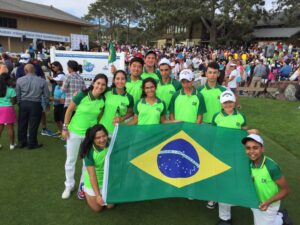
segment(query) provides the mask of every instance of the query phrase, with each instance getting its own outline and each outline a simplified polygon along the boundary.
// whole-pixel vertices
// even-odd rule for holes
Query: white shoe
[[[75,187],[70,188],[66,187],[62,194],[62,199],[66,199],[70,198],[72,190],[73,192],[75,188]]]
[[[10,150],[14,150],[16,146],[16,144],[12,144],[14,145],[10,145]]]

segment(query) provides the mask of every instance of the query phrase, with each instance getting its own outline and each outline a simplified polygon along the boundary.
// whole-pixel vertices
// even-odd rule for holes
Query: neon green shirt
[[[92,148],[84,158],[85,165],[86,167],[91,166],[93,166],[95,169],[96,176],[99,188],[100,187],[102,187],[103,181],[104,169],[105,157],[107,153],[108,149],[106,148],[102,149],[94,145],[93,146]],[[85,187],[90,188],[92,188],[92,183],[91,185],[90,178],[88,172],[89,171],[85,171],[84,178],[84,183]]]
[[[126,86],[126,91],[132,96],[134,100],[134,104],[136,104],[137,101],[141,98],[142,92],[142,81],[141,79],[134,81],[129,78],[128,79],[125,86]]]
[[[155,79],[158,83],[161,78],[161,75],[159,71],[160,70],[155,70],[154,72],[150,73],[147,72],[145,68],[144,67],[143,73],[141,75],[141,79],[143,80],[150,77],[154,79]]]
[[[11,98],[16,97],[16,93],[14,88],[9,87],[8,86],[6,90],[6,94],[5,96],[0,98],[0,107],[3,106],[12,106],[11,99]]]
[[[215,114],[212,120],[212,125],[218,126],[221,127],[231,128],[238,129],[242,129],[242,127],[246,126],[246,119],[244,115],[235,109],[234,111],[231,115],[224,112],[224,110],[223,110],[220,112]]]
[[[134,110],[134,114],[138,115],[138,125],[145,125],[160,124],[160,120],[161,116],[166,115],[166,107],[165,103],[158,98],[157,97],[157,101],[153,104],[152,105],[147,102],[146,102],[145,98],[141,98],[135,105]]]
[[[174,113],[174,116],[175,120],[180,120],[186,122],[195,123],[197,119],[198,115],[202,115],[206,112],[206,108],[204,100],[202,94],[198,92],[198,91],[194,89],[191,95],[187,95],[185,94],[183,89],[180,90],[173,95],[170,103],[169,108],[170,113]]]
[[[97,120],[100,113],[103,110],[105,102],[105,98],[104,95],[99,96],[101,97],[96,98],[92,95],[91,91],[86,94],[82,93],[84,92],[80,92],[75,96],[74,96],[72,100],[76,105],[76,112],[72,118],[68,127],[69,131],[79,135],[84,136],[88,128],[96,124],[97,124]]]
[[[156,92],[156,96],[166,103],[166,106],[168,110],[169,106],[172,96],[178,91],[182,88],[182,87],[181,83],[174,79],[171,79],[169,83],[163,83],[163,82],[161,79],[158,83]]]
[[[263,202],[267,201],[269,199],[275,195],[279,192],[279,190],[278,186],[275,181],[282,177],[282,173],[280,168],[276,162],[269,158],[263,155],[261,163],[256,167],[254,163],[252,161],[250,165],[251,167],[251,171],[254,182],[255,187],[260,201]],[[272,203],[279,204],[279,201]]]
[[[199,87],[198,91],[202,94],[205,102],[207,112],[203,114],[203,122],[208,123],[212,123],[212,119],[215,114],[221,111],[222,107],[221,106],[220,100],[220,96],[223,91],[226,91],[226,88],[222,86],[218,85],[214,88],[209,87],[207,83],[206,84],[200,87]]]
[[[120,96],[117,92],[115,88],[114,88],[110,91],[106,92],[105,97],[105,102],[104,113],[100,121],[100,123],[104,125],[107,130],[108,130],[109,134],[113,133],[115,127],[113,123],[113,118],[116,117],[121,117],[126,115],[128,110],[128,108],[133,108],[134,105],[132,96],[126,92]]]

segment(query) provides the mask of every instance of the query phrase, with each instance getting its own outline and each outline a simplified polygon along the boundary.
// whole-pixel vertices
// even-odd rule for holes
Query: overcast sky
[[[68,0],[26,0],[28,1],[41,4],[49,5],[53,5],[53,7],[54,7],[69,13],[78,17],[81,17],[88,13],[88,7],[90,4],[91,3],[97,1],[95,0],[82,0],[84,1],[76,0],[72,0],[74,1]],[[269,9],[272,8],[272,1],[274,0],[265,0],[267,8]]]

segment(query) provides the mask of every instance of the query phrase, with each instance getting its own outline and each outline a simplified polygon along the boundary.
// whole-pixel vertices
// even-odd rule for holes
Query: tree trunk
[[[217,32],[217,28],[215,23],[213,23],[210,28],[209,30],[210,34],[210,42],[213,47],[215,47],[216,43]]]

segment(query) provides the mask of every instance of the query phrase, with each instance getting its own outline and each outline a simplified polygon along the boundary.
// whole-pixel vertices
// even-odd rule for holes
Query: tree
[[[256,22],[265,11],[264,8],[264,0],[188,0],[174,1],[162,0],[158,1],[142,0],[148,12],[148,22],[155,23],[157,27],[175,25],[185,24],[189,27],[195,21],[201,21],[210,35],[210,41],[212,45],[216,44],[218,31],[225,30],[231,31],[228,26],[226,29],[226,24],[231,24],[235,23],[240,24],[244,24],[248,26],[254,26]]]
[[[289,24],[291,26],[299,26],[300,24],[300,1],[298,0],[278,0],[274,2],[275,8],[273,12],[274,12],[275,16],[281,16],[287,19],[287,24]]]

